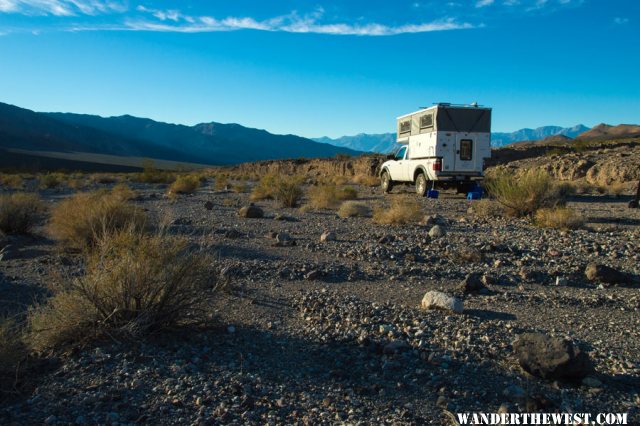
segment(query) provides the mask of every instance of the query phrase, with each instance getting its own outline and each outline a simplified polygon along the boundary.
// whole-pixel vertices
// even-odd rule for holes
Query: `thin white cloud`
[[[43,15],[66,16],[71,16],[79,14],[90,15],[95,15],[103,13],[118,12],[123,12],[127,9],[125,4],[121,1],[103,0],[0,0],[0,12],[7,13],[16,13],[28,15]]]
[[[495,0],[478,0],[475,5],[476,8],[480,8],[492,5],[493,4]]]
[[[629,23],[629,19],[627,18],[615,17],[614,19],[614,23],[620,25],[626,24]]]
[[[145,19],[139,20],[127,20],[124,25],[131,30],[142,31],[175,32],[192,33],[233,31],[246,29],[277,32],[326,34],[335,35],[386,36],[401,34],[475,28],[471,23],[461,23],[451,18],[444,19],[427,23],[413,24],[408,24],[393,26],[376,23],[359,24],[341,23],[325,23],[321,21],[324,10],[320,7],[310,14],[301,16],[296,12],[262,21],[258,21],[250,17],[229,17],[220,20],[209,16],[194,17],[183,15],[173,10],[175,19],[170,19],[168,12],[138,7],[139,11],[146,12],[157,18],[160,22]]]

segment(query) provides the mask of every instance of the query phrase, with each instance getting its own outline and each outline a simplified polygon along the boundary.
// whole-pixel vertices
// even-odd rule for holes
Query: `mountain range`
[[[330,157],[339,154],[356,155],[360,153],[350,149],[317,142],[294,135],[276,135],[263,130],[244,127],[238,124],[202,123],[194,126],[176,125],[128,115],[107,118],[98,116],[66,113],[40,113],[0,102],[0,149],[12,153],[46,156],[53,152],[59,159],[64,154],[80,153],[104,155],[119,157],[136,157],[206,165],[223,165],[273,159]]]
[[[360,151],[386,153],[390,152],[397,148],[395,133],[372,134],[366,134],[362,133],[354,136],[345,136],[333,139],[327,137],[311,138],[315,141],[348,148]],[[546,126],[533,129],[526,128],[511,133],[497,132],[491,134],[492,146],[497,147],[507,145],[511,143],[523,141],[540,140],[552,136],[561,135],[573,138],[589,130],[589,128],[583,125],[578,125],[568,128],[564,128],[557,126]]]

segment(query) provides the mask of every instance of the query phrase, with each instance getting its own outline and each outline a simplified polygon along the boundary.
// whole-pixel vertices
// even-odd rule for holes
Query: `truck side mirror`
[[[391,160],[395,159],[395,155],[393,154],[388,154],[386,157],[387,160]]]

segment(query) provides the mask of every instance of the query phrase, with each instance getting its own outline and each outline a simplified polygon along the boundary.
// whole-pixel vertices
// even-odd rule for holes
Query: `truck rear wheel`
[[[392,183],[389,173],[386,171],[382,173],[381,180],[381,186],[384,193],[388,193],[391,192],[393,186]]]
[[[415,182],[415,186],[416,194],[421,197],[425,196],[428,187],[426,178],[424,174],[420,173],[416,178]]]

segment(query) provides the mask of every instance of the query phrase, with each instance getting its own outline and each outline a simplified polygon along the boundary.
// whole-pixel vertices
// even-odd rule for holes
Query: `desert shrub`
[[[356,175],[353,179],[353,182],[360,185],[373,187],[381,185],[380,184],[380,178],[376,176],[367,175],[363,174],[358,174],[360,175]]]
[[[562,155],[566,152],[565,151],[559,148],[555,147],[545,152],[546,157],[547,156],[551,156]]]
[[[349,183],[349,179],[347,176],[341,175],[334,175],[330,180],[330,182],[337,186],[340,186],[345,185]]]
[[[236,202],[233,198],[226,198],[222,200],[222,205],[228,207],[236,206],[237,203]]]
[[[479,217],[491,218],[492,217],[500,217],[504,215],[504,209],[500,204],[495,201],[487,199],[484,199],[473,202],[472,207],[473,213]]]
[[[389,207],[378,207],[374,209],[373,216],[374,222],[381,224],[391,224],[396,225],[412,223],[420,221],[423,216],[422,208],[421,207],[417,200],[407,197],[402,197],[400,198],[395,198]]]
[[[544,208],[537,211],[534,217],[534,222],[537,226],[549,228],[562,229],[578,229],[584,225],[584,218],[578,213],[573,210],[566,207],[559,207],[555,208]]]
[[[133,178],[135,180],[142,183],[158,183],[167,184],[173,182],[175,179],[175,175],[167,171],[156,168],[153,160],[143,160],[143,171]]]
[[[191,251],[185,239],[163,235],[145,235],[131,229],[112,234],[103,234],[96,244],[96,250],[88,256],[84,274],[62,284],[57,293],[44,304],[31,309],[29,313],[29,342],[34,350],[40,351],[81,344],[93,339],[104,337],[138,337],[147,333],[189,323],[206,321],[205,307],[213,293],[211,262],[202,253]]]
[[[371,215],[371,209],[366,203],[349,200],[342,203],[337,213],[340,217],[344,218],[351,217],[365,217]]]
[[[0,174],[0,185],[12,189],[21,189],[23,186],[23,179],[20,175],[12,174]]]
[[[577,152],[583,152],[587,150],[591,144],[589,141],[585,140],[574,140],[572,144],[572,148]]]
[[[615,196],[620,196],[624,194],[627,189],[626,185],[624,183],[620,182],[612,182],[612,183],[604,187],[604,193]]]
[[[244,193],[248,192],[249,188],[249,186],[245,183],[237,183],[232,186],[232,191],[236,193]]]
[[[273,189],[273,198],[283,207],[296,207],[303,195],[302,184],[302,179],[294,177],[289,177],[285,178],[278,178],[275,183],[275,187]]]
[[[167,191],[169,195],[184,194],[189,194],[195,192],[200,186],[200,178],[196,175],[179,175],[176,179],[169,187]]]
[[[9,391],[9,385],[14,383],[16,374],[20,363],[27,355],[27,349],[22,340],[22,331],[16,322],[11,319],[5,318],[0,318],[0,391]]]
[[[541,208],[555,207],[562,202],[562,198],[551,178],[547,174],[542,171],[536,170],[527,170],[521,175],[517,176],[511,173],[505,171],[499,172],[485,180],[485,185],[487,190],[492,197],[505,208],[506,213],[511,216],[518,217],[531,215],[537,210]]]
[[[341,201],[354,199],[357,198],[357,192],[354,188],[350,187],[339,188],[333,185],[323,185],[321,186],[317,186],[310,189],[308,194],[309,198],[309,204],[312,208],[319,209],[331,209],[336,208],[340,205]]]
[[[39,188],[46,189],[50,189],[55,188],[59,186],[66,180],[62,174],[56,173],[47,173],[39,176],[38,180],[38,184]]]
[[[254,187],[250,197],[251,200],[256,201],[267,199],[274,199],[274,191],[275,185],[279,177],[274,174],[268,174],[263,176],[262,176],[258,183]]]
[[[113,196],[122,200],[127,201],[134,199],[137,195],[135,191],[130,188],[127,184],[123,183],[119,183],[112,188],[111,192]]]
[[[214,186],[215,189],[220,191],[222,190],[226,190],[229,184],[229,181],[226,175],[219,175],[215,177]]]
[[[116,183],[119,179],[115,176],[106,174],[96,174],[91,176],[91,180],[97,183],[102,184],[111,184]]]
[[[125,229],[133,228],[139,231],[145,229],[147,223],[145,214],[141,209],[131,204],[119,194],[102,192],[80,193],[61,201],[53,211],[49,225],[49,230],[52,236],[68,247],[83,249],[91,249],[105,235]]]
[[[24,193],[14,193],[9,195],[0,195],[0,230],[7,234],[24,234],[29,233],[40,218],[45,209],[44,205],[36,194]]]

